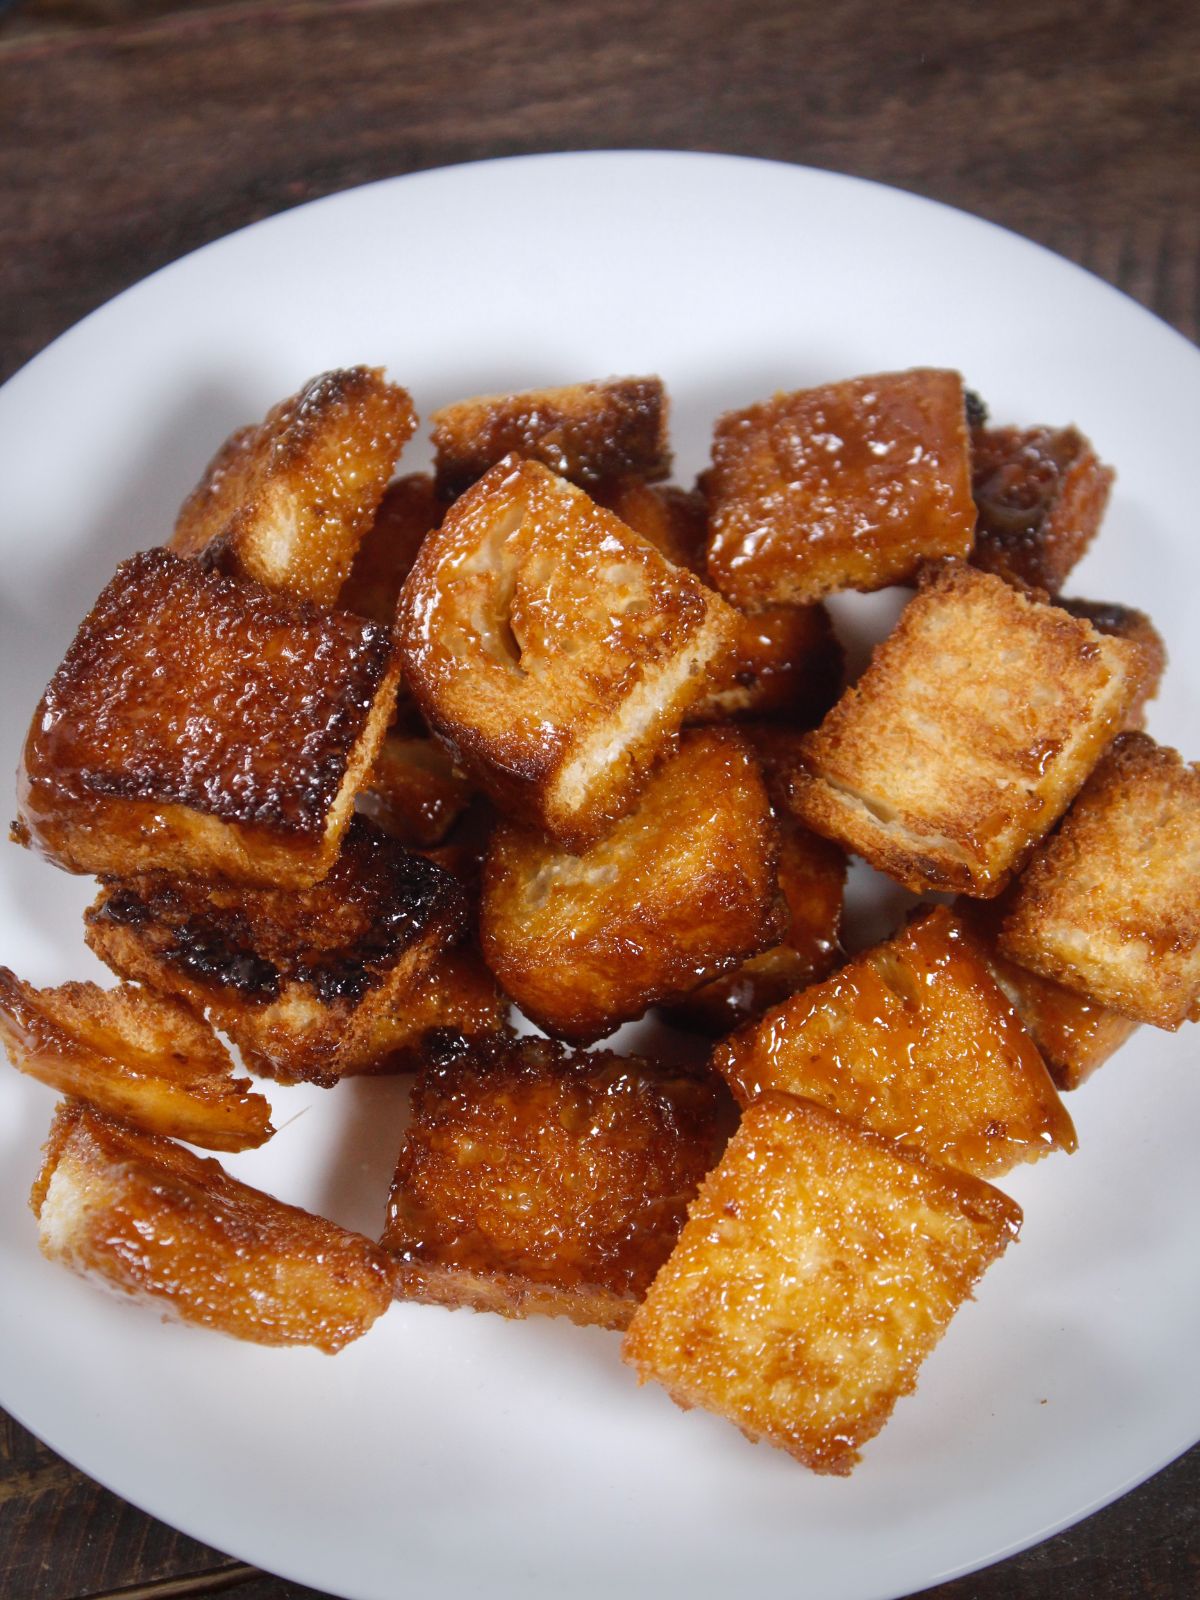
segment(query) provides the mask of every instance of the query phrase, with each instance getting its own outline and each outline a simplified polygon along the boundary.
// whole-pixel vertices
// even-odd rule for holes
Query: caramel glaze
[[[672,1248],[699,1181],[719,1158],[733,1110],[718,1079],[685,1075],[657,1065],[604,1052],[576,1053],[544,1040],[526,1039],[472,1050],[453,1035],[443,1035],[414,1086],[412,1120],[398,1164],[382,1243],[396,1256],[397,1295],[522,1315],[535,1311],[622,1327]]]

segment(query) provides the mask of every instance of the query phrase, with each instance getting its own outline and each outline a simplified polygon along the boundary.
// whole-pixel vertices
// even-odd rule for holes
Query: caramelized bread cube
[[[261,423],[237,431],[222,446],[180,511],[170,546],[181,555],[196,557],[230,575],[250,578],[320,604],[333,604],[349,573],[360,542],[370,528],[399,453],[417,425],[409,394],[384,380],[381,369],[356,367],[323,373],[271,410]]]
[[[1124,720],[1141,683],[1141,659],[1135,647],[966,565],[947,563],[928,576],[858,683],[848,690],[816,731],[805,736],[791,781],[790,802],[801,819],[915,891],[952,889],[985,898],[998,892],[1035,843],[1061,815]]]
[[[1200,764],[1185,764],[1176,750],[1160,746],[1143,733],[1131,732],[1116,740],[1054,835],[1044,845],[1016,886],[999,942],[1006,956],[1134,1020],[1174,1031],[1186,1020],[1200,1020]]]
[[[563,1315],[578,1323],[623,1328],[673,1246],[698,1183],[720,1156],[730,1107],[718,1081],[603,1052],[580,1054],[535,1038],[469,1052],[447,1040],[442,1053],[425,1067],[414,1088],[412,1121],[397,1166],[382,1243],[395,1257],[398,1296],[511,1316]]]
[[[1086,621],[1099,633],[1125,640],[1139,651],[1141,658],[1140,685],[1129,707],[1124,724],[1126,729],[1143,729],[1145,721],[1145,709],[1147,702],[1156,696],[1167,664],[1167,654],[1164,642],[1148,615],[1138,610],[1113,602],[1095,602],[1082,599],[1065,599],[1060,597],[1054,601],[1071,615]]]
[[[1124,1044],[1139,1024],[1003,957],[996,941],[1012,895],[1012,888],[996,901],[958,900],[955,910],[964,919],[985,955],[991,974],[1019,1014],[1060,1091],[1076,1090]]]
[[[264,1345],[312,1345],[332,1355],[366,1331],[392,1300],[387,1256],[370,1241],[231,1178],[214,1159],[199,1157],[172,1141],[136,1130],[76,1102],[60,1103],[45,1150],[45,1161],[31,1195],[43,1254],[85,1277],[179,1319]]]
[[[1100,463],[1088,441],[1074,428],[1011,428],[976,428],[972,435],[972,490],[979,517],[971,563],[1021,587],[1055,594],[1096,535],[1107,503],[1114,472]]]
[[[632,1320],[622,1352],[644,1381],[653,1377],[685,1409],[697,1404],[728,1418],[750,1438],[774,1443],[817,1472],[847,1475],[901,1398],[914,1390],[918,1369],[986,1269],[1018,1232],[1022,1213],[1010,1199],[980,1180],[952,1171],[811,1103],[770,1094],[748,1108],[721,1161],[703,1185],[677,1245]]]
[[[670,561],[704,578],[708,520],[707,500],[702,492],[671,485],[652,485],[637,479],[627,479],[617,483],[599,486],[593,498],[617,515],[625,524],[651,543]]]
[[[858,956],[833,976],[789,1000],[718,1048],[713,1061],[743,1105],[770,1091],[782,1091],[820,1103],[945,1164],[981,1177],[992,1177],[1057,1149],[1074,1150],[1076,1134],[1039,1054],[962,923],[941,906],[910,924],[899,936]]]
[[[430,474],[411,474],[392,483],[385,492],[372,525],[361,542],[352,567],[337,599],[337,606],[390,627],[394,621],[399,594],[425,537],[440,524],[444,508]]]
[[[439,844],[468,806],[475,791],[473,786],[456,768],[443,746],[428,737],[409,737],[392,732],[386,737],[364,788],[356,798],[356,809],[392,836],[412,847],[429,847]]]
[[[347,614],[328,612],[247,581],[229,579],[160,549],[124,561],[84,621],[33,716],[19,778],[19,837],[71,872],[128,875],[157,870],[198,878],[221,876],[238,883],[303,887],[328,872],[353,811],[353,797],[380,747],[394,703],[398,669],[388,631]]]
[[[604,839],[574,856],[532,830],[505,823],[496,828],[484,869],[480,927],[484,958],[525,1014],[549,1032],[581,1043],[603,1037],[621,1022],[641,1015],[652,1002],[685,992],[771,943],[780,930],[782,911],[776,877],[778,835],[764,785],[747,743],[730,729],[685,734],[678,754],[657,772],[635,810]]]
[[[441,868],[402,847],[361,818],[354,821],[333,870],[322,883],[304,891],[250,890],[203,885],[153,876],[106,884],[86,916],[88,945],[119,975],[179,998],[203,1012],[237,1044],[250,1068],[285,1081],[306,1080],[328,1087],[344,1075],[379,1069],[382,1048],[377,1029],[406,1001],[441,950],[463,932],[466,902],[460,885]]]
[[[425,1059],[434,1039],[448,1033],[469,1041],[490,1041],[500,1035],[509,1036],[509,1005],[473,944],[462,943],[441,954],[415,981],[397,1007],[376,1017],[371,1051],[375,1062],[370,1071],[391,1073],[417,1070]]]
[[[459,495],[505,457],[515,452],[586,488],[628,477],[650,480],[666,477],[671,462],[667,431],[667,401],[660,378],[631,377],[502,395],[483,396],[454,403],[434,413],[431,419],[438,488],[447,499]]]
[[[0,1040],[14,1066],[54,1088],[152,1132],[212,1149],[235,1151],[262,1145],[272,1134],[269,1102],[234,1075],[231,1057],[210,1029],[183,1004],[127,985],[105,992],[94,984],[73,982],[40,991],[0,966]]]
[[[439,531],[426,540],[402,596],[398,618],[407,682],[424,716],[504,812],[547,831],[570,849],[588,844],[631,808],[654,763],[670,750],[682,719],[708,687],[707,668],[729,647],[732,618],[725,603],[581,492],[542,466],[508,457],[454,505]]]
[[[705,477],[712,517],[707,566],[714,586],[730,601],[745,608],[812,602],[840,589],[874,590],[912,580],[924,559],[967,555],[974,538],[975,509],[971,496],[970,447],[962,380],[956,372],[917,368],[907,372],[871,376],[787,394],[719,418],[715,432],[712,471]]]

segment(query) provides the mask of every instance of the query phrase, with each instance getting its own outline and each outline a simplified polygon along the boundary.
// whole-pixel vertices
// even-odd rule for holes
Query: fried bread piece
[[[974,535],[969,437],[962,380],[957,373],[933,368],[860,378],[784,395],[719,418],[714,436],[712,469],[705,479],[712,513],[707,567],[715,587],[733,603],[746,608],[812,602],[840,589],[874,590],[913,579],[923,559],[968,554]]]
[[[1125,729],[1140,729],[1144,728],[1146,703],[1157,695],[1167,663],[1167,654],[1164,642],[1148,615],[1138,610],[1116,603],[1057,597],[1054,601],[1071,615],[1086,621],[1100,633],[1127,641],[1139,651],[1142,659],[1140,686],[1126,714]]]
[[[394,621],[399,594],[426,535],[440,524],[444,507],[436,491],[432,475],[421,473],[401,477],[387,488],[372,524],[362,541],[349,574],[337,598],[337,606],[390,627]]]
[[[349,573],[361,540],[370,528],[399,453],[417,425],[409,394],[384,380],[381,369],[356,367],[324,373],[272,409],[261,423],[236,431],[222,446],[180,511],[170,546],[181,555],[196,557],[230,575],[246,577],[321,604],[333,604]]]
[[[597,487],[593,497],[654,546],[671,562],[705,578],[705,551],[707,540],[708,510],[706,498],[700,490],[687,490],[675,485],[650,484],[640,479],[626,479]]]
[[[1116,740],[1056,832],[1042,847],[1017,885],[1000,937],[1000,950],[1010,958],[1134,1020],[1175,1031],[1185,1020],[1200,1020],[1200,764],[1185,764],[1177,751],[1158,745],[1144,733],[1130,732]]]
[[[719,598],[583,493],[542,466],[510,456],[453,505],[439,531],[426,540],[402,595],[398,619],[407,683],[428,723],[506,813],[547,831],[570,849],[587,845],[632,807],[654,763],[669,752],[682,719],[708,688],[707,669],[730,645],[733,615]]]
[[[449,1040],[424,1069],[413,1090],[413,1114],[395,1176],[382,1243],[395,1257],[398,1296],[500,1313],[506,1316],[563,1315],[578,1323],[623,1328],[675,1241],[698,1183],[720,1155],[732,1108],[719,1081],[604,1052],[572,1053],[545,1040],[528,1038],[484,1051],[466,1051]]]
[[[649,481],[666,477],[671,461],[667,432],[667,398],[658,377],[631,377],[509,394],[475,397],[442,408],[431,416],[438,490],[448,499],[457,496],[512,452],[539,463],[586,489],[630,476]]]
[[[955,905],[956,912],[967,924],[985,956],[992,975],[1020,1016],[1060,1091],[1076,1090],[1121,1047],[1136,1029],[1138,1023],[1004,957],[997,946],[998,935],[1013,892],[1012,888],[997,900],[983,901],[960,898]]]
[[[377,1070],[380,1064],[379,1025],[403,1004],[439,953],[462,933],[466,916],[464,890],[448,873],[359,818],[351,826],[334,868],[321,883],[303,892],[223,888],[152,876],[106,884],[86,917],[86,942],[117,974],[183,1000],[204,1013],[237,1044],[250,1068],[285,1081],[304,1080],[327,1086],[348,1074]]]
[[[1098,532],[1115,473],[1101,464],[1088,441],[1074,428],[1010,428],[972,430],[972,490],[978,513],[975,547],[970,557],[972,564],[1019,586],[1055,594]]]
[[[449,1033],[474,1043],[512,1035],[508,1024],[509,1004],[473,944],[464,942],[441,954],[413,984],[401,1003],[375,1020],[372,1051],[376,1063],[370,1071],[391,1073],[417,1070],[425,1060],[434,1037]]]
[[[768,1095],[747,1108],[738,1131],[692,1205],[678,1244],[631,1321],[622,1352],[644,1381],[653,1377],[685,1409],[697,1404],[727,1417],[753,1440],[768,1440],[818,1472],[845,1475],[859,1459],[860,1447],[882,1429],[898,1399],[914,1390],[919,1367],[985,1270],[1018,1232],[1022,1212],[1010,1199],[980,1180],[948,1169],[818,1106],[782,1095]]]
[[[1074,1150],[1075,1132],[1037,1050],[964,925],[942,906],[919,917],[895,938],[858,956],[833,976],[795,996],[719,1047],[712,1061],[744,1105],[768,1091],[782,1091],[816,1101],[945,1164],[981,1177],[993,1177],[1055,1149]]]
[[[393,709],[399,667],[386,629],[347,614],[329,612],[248,581],[229,579],[159,548],[124,561],[82,625],[33,716],[19,777],[17,836],[69,871],[128,876],[157,869],[196,878],[221,877],[240,883],[303,887],[328,872],[353,811],[353,796],[373,762]]]
[[[480,932],[484,958],[527,1016],[553,1034],[582,1043],[603,1037],[621,1022],[641,1015],[652,1002],[683,993],[770,944],[780,932],[783,911],[777,885],[778,834],[763,781],[746,741],[729,729],[685,733],[678,754],[656,772],[636,809],[605,838],[574,856],[532,830],[502,822],[493,835],[483,874]]]
[[[212,1159],[199,1157],[169,1140],[136,1130],[76,1102],[64,1101],[57,1110],[45,1151],[45,1161],[31,1194],[43,1254],[82,1275],[179,1319],[265,1345],[313,1345],[331,1355],[362,1335],[387,1308],[392,1297],[387,1256],[369,1240],[233,1179]]]
[[[269,1102],[233,1073],[231,1057],[210,1029],[183,1004],[125,984],[108,992],[91,983],[72,982],[40,991],[0,965],[0,1040],[14,1066],[52,1087],[151,1132],[217,1150],[235,1151],[262,1145],[272,1134]]]
[[[454,763],[442,745],[428,737],[411,737],[393,732],[386,736],[365,786],[356,797],[356,809],[401,842],[414,847],[430,847],[440,843],[466,809],[476,791],[471,782],[455,769]]]
[[[946,563],[922,579],[921,588],[856,685],[847,691],[817,730],[805,736],[790,784],[790,802],[801,819],[915,891],[954,889],[982,898],[996,894],[1037,841],[1061,815],[1124,720],[1142,682],[1142,658],[1133,644],[1105,635],[1053,605],[1036,602],[994,576],[959,563]]]

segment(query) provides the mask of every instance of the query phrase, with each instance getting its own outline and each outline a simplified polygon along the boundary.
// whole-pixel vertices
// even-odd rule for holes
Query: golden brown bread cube
[[[431,738],[390,732],[384,741],[363,789],[356,796],[356,809],[402,843],[415,847],[430,847],[441,843],[470,803],[475,791],[473,784],[457,770],[444,747]]]
[[[778,834],[762,779],[746,741],[731,730],[697,730],[684,735],[678,754],[656,772],[637,807],[602,840],[575,856],[532,830],[503,822],[495,831],[484,868],[480,922],[482,953],[506,992],[544,1030],[579,1043],[599,1039],[658,1000],[686,992],[773,942],[780,931],[783,911],[777,885]]]
[[[708,521],[707,501],[700,489],[687,490],[675,485],[651,484],[639,479],[626,479],[597,487],[593,492],[596,501],[615,513],[625,524],[650,542],[672,563],[704,577]]]
[[[956,372],[916,368],[906,372],[875,375],[782,395],[717,420],[711,470],[705,478],[712,518],[707,567],[715,587],[734,604],[747,608],[812,602],[841,589],[872,590],[913,580],[922,561],[941,556],[966,556],[974,539],[975,509],[971,496],[970,445],[962,380]]]
[[[1017,884],[999,940],[1004,955],[1136,1021],[1174,1030],[1186,1020],[1200,1020],[1200,764],[1185,764],[1176,750],[1160,746],[1143,733],[1131,732],[1116,740],[1054,835],[1047,840]]]
[[[643,1381],[653,1378],[685,1409],[698,1405],[727,1417],[753,1440],[767,1440],[819,1473],[847,1474],[889,1417],[898,1399],[913,1391],[920,1366],[976,1283],[1019,1230],[1022,1213],[1008,1197],[978,1179],[950,1170],[818,1106],[782,1095],[769,1095],[749,1106],[721,1161],[703,1185],[676,1247],[633,1318],[622,1351]]]
[[[305,1080],[326,1086],[349,1074],[379,1070],[383,1048],[378,1030],[405,1001],[441,951],[462,934],[466,916],[463,889],[449,874],[356,818],[333,869],[321,883],[304,891],[252,890],[175,881],[160,875],[107,883],[86,916],[88,945],[119,975],[181,999],[204,1013],[237,1044],[250,1069],[287,1081]]]
[[[718,1047],[712,1062],[744,1105],[771,1091],[782,1091],[820,1103],[945,1164],[980,1177],[993,1177],[1057,1149],[1072,1151],[1076,1145],[1074,1129],[1035,1046],[963,924],[941,906],[919,917],[896,937],[861,954],[829,978],[790,999]]]
[[[444,509],[431,475],[422,473],[401,477],[387,488],[372,524],[360,544],[352,568],[337,598],[337,606],[390,627],[394,621],[399,594],[425,537],[440,524]]]
[[[628,476],[650,481],[667,476],[671,461],[667,431],[667,400],[660,378],[630,377],[464,400],[435,411],[431,418],[438,489],[447,499],[459,495],[511,452],[541,464],[586,489]]]
[[[801,819],[917,892],[950,889],[985,898],[996,893],[1067,806],[1124,720],[1142,682],[1142,659],[1136,648],[962,563],[947,563],[930,573],[858,683],[847,691],[819,727],[802,740],[800,760],[791,776],[790,802]]]
[[[958,899],[955,908],[975,936],[996,981],[1016,1009],[1060,1091],[1076,1090],[1125,1043],[1138,1026],[1136,1022],[1002,956],[996,941],[1013,892],[1012,888],[997,900],[985,901]]]
[[[238,883],[303,887],[328,872],[352,813],[354,795],[372,764],[392,713],[399,669],[387,629],[344,613],[329,612],[246,580],[229,579],[159,548],[124,561],[80,627],[33,716],[19,776],[17,837],[71,872],[126,875],[158,870],[196,878],[223,877]]]
[[[384,380],[381,369],[356,367],[324,373],[272,409],[261,423],[237,431],[224,443],[180,511],[170,547],[234,576],[246,577],[321,604],[333,604],[349,573],[360,542],[370,528],[399,453],[417,425],[409,394]]]
[[[1009,428],[976,428],[972,434],[972,490],[978,514],[975,548],[970,557],[972,564],[1019,586],[1055,594],[1098,532],[1115,474],[1100,463],[1088,441],[1074,428]]]
[[[1055,602],[1071,615],[1086,621],[1100,633],[1125,640],[1137,649],[1141,657],[1140,686],[1127,712],[1124,726],[1127,730],[1144,728],[1146,703],[1157,695],[1167,663],[1165,643],[1150,619],[1145,613],[1118,603],[1056,597]]]
[[[382,1244],[395,1255],[397,1293],[402,1297],[517,1316],[563,1315],[578,1323],[623,1328],[675,1241],[698,1183],[719,1157],[732,1109],[719,1081],[604,1052],[573,1053],[542,1039],[526,1039],[487,1051],[466,1051],[448,1039],[414,1086],[412,1120],[399,1158]]]
[[[269,1102],[233,1073],[231,1057],[210,1029],[183,1004],[125,984],[108,992],[91,983],[74,982],[39,990],[0,966],[0,1040],[14,1066],[54,1088],[151,1132],[211,1149],[235,1151],[262,1145],[272,1134]]]
[[[708,688],[708,666],[729,647],[733,615],[719,598],[583,493],[543,466],[509,457],[455,503],[439,530],[425,541],[403,593],[398,618],[406,680],[423,716],[504,812],[547,831],[569,848],[582,848],[631,808],[654,763],[670,751],[682,719]]]
[[[312,1345],[332,1355],[366,1331],[392,1301],[388,1257],[373,1242],[231,1178],[214,1159],[199,1157],[172,1141],[136,1130],[74,1101],[60,1103],[45,1150],[45,1161],[31,1194],[43,1254],[85,1277],[173,1317],[264,1345]]]

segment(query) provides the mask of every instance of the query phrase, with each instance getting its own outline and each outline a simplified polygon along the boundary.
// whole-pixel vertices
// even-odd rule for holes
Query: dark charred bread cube
[[[406,679],[422,714],[504,813],[544,829],[569,848],[578,849],[595,839],[632,807],[654,764],[671,750],[681,721],[707,690],[709,666],[731,645],[732,616],[724,602],[573,486],[538,464],[507,458],[454,505],[439,530],[426,540],[402,596],[398,619]]]
[[[302,887],[328,872],[353,811],[353,797],[375,757],[392,713],[399,669],[388,632],[377,625],[208,571],[165,550],[151,550],[124,562],[83,623],[34,714],[19,779],[19,837],[69,871],[126,876],[158,870],[195,878],[222,877],[236,883]]]
[[[509,394],[483,396],[457,402],[434,413],[431,419],[438,489],[447,498],[458,496],[505,457],[513,453],[539,463],[584,488],[630,477],[650,481],[666,477],[671,461],[667,429],[667,397],[658,377],[629,377]]]
[[[384,380],[381,369],[357,367],[323,373],[271,410],[261,423],[239,430],[222,446],[180,511],[170,546],[232,576],[248,577],[320,604],[333,604],[348,575],[361,541],[370,528],[401,449],[417,426],[409,394]]]
[[[525,1014],[550,1033],[581,1043],[600,1038],[653,1003],[686,992],[774,942],[782,928],[783,910],[777,882],[778,834],[763,781],[747,743],[730,729],[686,733],[677,755],[657,771],[636,809],[599,842],[575,856],[532,830],[505,823],[496,828],[484,867],[480,927],[483,957]]]
[[[466,912],[463,889],[449,874],[359,818],[352,824],[334,868],[320,884],[302,891],[223,888],[153,876],[106,884],[87,914],[86,939],[93,951],[119,975],[181,999],[201,1011],[237,1044],[250,1068],[285,1081],[304,1080],[327,1086],[345,1075],[379,1070],[381,1025],[404,1003],[440,952],[463,933]]]
[[[817,1472],[846,1475],[858,1461],[861,1447],[880,1431],[898,1400],[914,1390],[919,1368],[983,1273],[1018,1233],[1021,1209],[989,1184],[947,1168],[813,1104],[770,1094],[748,1108],[721,1161],[702,1186],[676,1247],[632,1319],[622,1352],[642,1380],[655,1379],[685,1409],[698,1405],[727,1417],[752,1440],[770,1442]]]
[[[1112,746],[1056,832],[1039,851],[1016,887],[1000,938],[1000,950],[1011,959],[1134,1020],[1174,1031],[1186,1020],[1200,1020],[1200,764],[1185,764],[1177,751],[1158,745],[1144,733],[1124,733]]]
[[[473,944],[464,942],[444,952],[417,978],[400,1003],[375,1019],[371,1051],[375,1064],[370,1071],[392,1073],[418,1070],[435,1040],[446,1033],[471,1042],[490,1042],[510,1035],[508,1002]]]
[[[1100,463],[1088,441],[1074,428],[975,429],[972,435],[972,491],[979,515],[972,564],[1021,587],[1056,594],[1095,536],[1103,516],[1115,473]]]
[[[212,1149],[234,1151],[259,1146],[272,1135],[269,1102],[234,1074],[231,1057],[209,1027],[181,1003],[126,984],[107,992],[94,984],[75,982],[39,990],[0,966],[0,1039],[15,1067],[54,1088],[151,1132]]]
[[[1066,599],[1059,597],[1054,601],[1071,615],[1086,621],[1099,633],[1125,640],[1138,650],[1142,661],[1141,684],[1126,714],[1125,728],[1141,730],[1144,726],[1146,704],[1157,695],[1167,663],[1167,654],[1164,642],[1148,615],[1138,610],[1113,602],[1095,602],[1082,599]]]
[[[440,524],[444,509],[430,474],[412,474],[396,481],[387,488],[372,525],[361,542],[352,567],[337,599],[338,607],[390,627],[394,622],[399,594],[425,537]]]
[[[845,693],[817,730],[805,736],[790,786],[790,802],[800,819],[915,891],[957,890],[980,898],[994,895],[1066,808],[1125,719],[1141,682],[1141,660],[1135,647],[967,565],[950,562],[929,574],[857,684]]]
[[[171,1317],[264,1345],[312,1345],[332,1355],[367,1331],[392,1301],[388,1258],[373,1242],[231,1178],[214,1159],[199,1157],[170,1140],[137,1130],[70,1100],[59,1105],[45,1150],[45,1161],[31,1194],[43,1254],[85,1277]]]
[[[962,922],[941,906],[915,920],[899,936],[858,956],[833,976],[793,997],[719,1047],[712,1062],[744,1105],[771,1091],[790,1093],[824,1105],[945,1164],[980,1177],[993,1177],[1057,1149],[1074,1150],[1075,1132],[1036,1047]]]
[[[970,446],[962,381],[957,373],[931,368],[861,378],[788,394],[721,417],[715,430],[712,471],[705,477],[712,520],[707,564],[712,583],[729,601],[748,610],[774,604],[805,604],[842,589],[873,590],[913,580],[923,560],[967,554],[973,545],[975,514],[971,493]]]
[[[1060,1091],[1070,1091],[1079,1087],[1128,1040],[1138,1023],[1002,956],[997,940],[1013,892],[1012,888],[997,900],[985,901],[960,899],[954,908],[970,928],[986,958],[990,971],[1026,1026]]]
[[[441,843],[470,803],[475,791],[474,785],[458,771],[444,747],[429,737],[412,737],[396,733],[387,734],[365,785],[356,798],[356,809],[401,842],[414,847],[430,847]]]
[[[578,1323],[622,1329],[672,1248],[698,1184],[720,1155],[732,1111],[720,1081],[606,1053],[572,1053],[545,1040],[527,1039],[482,1051],[457,1050],[451,1040],[424,1069],[414,1088],[411,1121],[396,1171],[382,1244],[395,1255],[397,1294],[403,1298],[494,1311],[506,1316],[563,1315]]]

